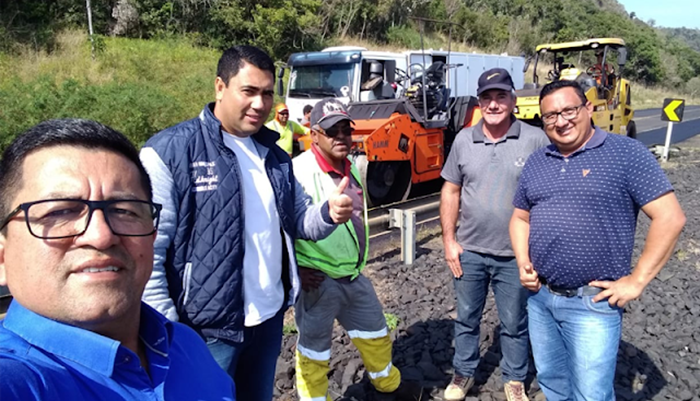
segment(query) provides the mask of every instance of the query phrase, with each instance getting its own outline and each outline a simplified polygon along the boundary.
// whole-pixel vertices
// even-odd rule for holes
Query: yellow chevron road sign
[[[681,122],[683,118],[683,115],[685,103],[685,99],[674,99],[666,98],[663,103],[661,119],[662,121],[677,122]]]

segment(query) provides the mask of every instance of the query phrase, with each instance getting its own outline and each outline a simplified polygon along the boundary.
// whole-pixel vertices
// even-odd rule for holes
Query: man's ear
[[[587,101],[585,105],[586,108],[592,117],[593,109],[593,104],[589,101]]]
[[[226,84],[220,77],[216,77],[215,82],[215,84],[216,100],[219,101],[223,98],[223,94],[225,89],[227,85]]]
[[[315,129],[311,129],[309,134],[313,144],[318,144],[319,138],[319,134]]]

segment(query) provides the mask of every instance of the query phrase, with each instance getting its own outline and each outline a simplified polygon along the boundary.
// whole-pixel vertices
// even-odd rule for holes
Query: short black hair
[[[305,115],[311,112],[313,108],[313,106],[309,105],[305,105],[303,109],[303,114]]]
[[[539,103],[541,104],[544,98],[549,95],[558,90],[569,87],[574,89],[582,104],[586,104],[588,101],[582,88],[577,81],[563,80],[557,80],[559,81],[554,81],[548,84],[543,87],[540,93]]]
[[[217,77],[221,78],[227,86],[231,78],[236,76],[245,63],[251,64],[261,70],[270,72],[274,78],[275,71],[274,63],[271,57],[264,51],[256,47],[248,45],[238,45],[225,50],[218,62],[217,73]]]
[[[81,119],[55,119],[42,122],[16,137],[4,151],[0,163],[0,216],[5,216],[15,205],[10,204],[15,194],[22,185],[22,177],[23,173],[22,164],[29,154],[42,149],[57,146],[71,146],[89,149],[99,149],[113,152],[123,156],[135,164],[139,172],[142,186],[148,196],[148,200],[152,200],[152,188],[150,179],[139,158],[139,153],[132,143],[121,133],[109,127],[94,121]]]

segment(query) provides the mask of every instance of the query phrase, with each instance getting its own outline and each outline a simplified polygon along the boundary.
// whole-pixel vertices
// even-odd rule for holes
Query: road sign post
[[[664,100],[661,118],[662,121],[668,121],[668,126],[663,151],[661,157],[662,162],[666,162],[668,160],[668,156],[672,133],[673,123],[682,121],[685,103],[685,99],[674,99],[668,98]]]
[[[666,135],[665,142],[661,157],[662,162],[666,162],[668,161],[668,157],[671,138],[672,134],[673,122],[669,121],[668,124]]]

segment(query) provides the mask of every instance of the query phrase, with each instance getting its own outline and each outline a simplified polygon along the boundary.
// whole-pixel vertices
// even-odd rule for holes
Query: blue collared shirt
[[[231,378],[218,366],[201,338],[191,329],[184,325],[169,321],[146,304],[142,304],[140,338],[145,345],[150,375],[142,368],[138,356],[119,342],[90,331],[55,321],[34,313],[13,300],[5,320],[0,322],[0,400],[72,400],[235,400],[234,385]]]
[[[577,288],[595,280],[616,280],[630,273],[631,262],[637,218],[639,208],[674,189],[656,160],[646,147],[636,140],[608,133],[596,127],[594,134],[583,148],[564,158],[553,144],[536,152],[527,160],[520,178],[513,204],[517,208],[530,211],[530,226],[529,247],[530,257],[539,276],[545,278],[552,285],[568,288]]]

